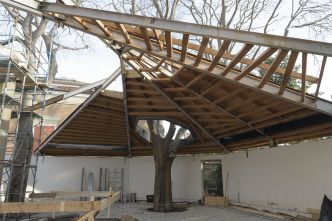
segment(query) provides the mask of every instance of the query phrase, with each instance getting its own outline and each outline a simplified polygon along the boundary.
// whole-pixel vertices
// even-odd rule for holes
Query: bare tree
[[[176,156],[176,151],[182,137],[187,129],[181,127],[176,133],[176,126],[174,123],[170,123],[168,131],[165,131],[165,126],[163,120],[149,120],[147,121],[151,136],[151,140],[153,144],[154,153],[155,169],[154,199],[154,204],[153,209],[158,212],[165,211],[170,211],[173,209],[172,196],[172,191],[171,168],[174,160]]]
[[[10,17],[15,20],[17,16],[18,17],[17,21],[24,31],[25,39],[31,39],[31,48],[34,52],[38,50],[36,47],[38,41],[43,41],[44,45],[45,44],[47,52],[52,51],[52,53],[47,53],[48,58],[50,61],[48,82],[49,86],[52,82],[58,71],[58,64],[57,60],[56,55],[59,51],[63,49],[68,50],[79,50],[88,48],[88,38],[82,33],[68,29],[68,28],[59,29],[58,24],[49,21],[43,18],[36,17],[36,16],[24,13],[20,13],[15,9],[7,7],[1,13],[1,17]],[[29,64],[28,68],[33,74],[36,69],[35,65],[37,64],[35,55],[31,54],[29,58]],[[71,38],[71,42],[75,42],[74,46],[70,46],[74,44],[66,43],[66,38]],[[27,42],[23,42],[27,45],[30,44]]]

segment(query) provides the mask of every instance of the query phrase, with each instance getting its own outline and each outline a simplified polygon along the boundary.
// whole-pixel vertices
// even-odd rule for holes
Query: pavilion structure
[[[60,4],[21,0],[0,0],[2,4],[8,5],[58,23],[99,37],[112,50],[118,55],[122,65],[83,103],[44,142],[37,151],[42,154],[54,156],[146,156],[153,155],[153,145],[136,132],[137,120],[149,118],[170,120],[186,127],[191,131],[195,139],[190,145],[178,148],[177,154],[225,153],[323,137],[332,136],[332,103],[318,97],[326,63],[328,57],[332,56],[332,44],[251,32],[227,29],[120,13],[80,7],[70,0],[60,0]],[[318,77],[314,77],[314,73],[309,73],[308,60],[311,55],[321,58],[321,65]],[[120,74],[123,80],[123,93],[105,91],[106,87]],[[291,78],[297,78],[302,90],[296,90],[287,86]],[[306,93],[306,82],[314,83],[316,90],[314,94]],[[270,81],[274,73],[281,74],[282,79],[280,83]],[[210,47],[217,41],[222,42],[217,50]],[[253,60],[252,54],[259,46],[261,50]],[[236,53],[228,53],[228,49],[235,44]],[[199,39],[199,44],[191,42],[192,37]],[[271,57],[275,59],[269,64],[264,61]],[[295,71],[296,63],[301,65],[299,72]],[[279,67],[282,62],[286,62],[286,68]]]

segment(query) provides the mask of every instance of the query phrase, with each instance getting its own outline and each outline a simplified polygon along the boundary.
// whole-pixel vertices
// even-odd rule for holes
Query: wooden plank
[[[202,135],[198,130],[194,124],[193,126],[193,124],[187,117],[187,121],[191,129],[193,129],[195,133],[199,139],[202,144],[206,143],[205,142],[204,139]]]
[[[203,74],[205,73],[202,73],[200,74],[187,84],[186,83],[186,87],[190,87],[195,84],[195,83],[207,75]]]
[[[52,199],[56,197],[56,194],[54,193],[33,193],[35,194],[30,193],[29,196],[29,198],[32,198],[33,195],[33,199],[49,198],[53,198]]]
[[[154,72],[158,70],[158,68],[157,70],[154,66],[153,68],[141,68],[138,70],[142,71],[149,72]]]
[[[112,34],[108,28],[104,25],[102,21],[98,20],[95,20],[96,25],[103,31],[106,36],[111,37],[112,35]]]
[[[297,59],[299,52],[295,51],[292,51],[290,56],[288,62],[286,69],[285,74],[283,77],[283,81],[282,82],[278,93],[279,95],[283,95],[286,88],[289,80]]]
[[[278,54],[274,60],[272,64],[265,75],[264,76],[261,81],[259,85],[258,84],[258,88],[263,88],[264,86],[275,72],[278,67],[283,60],[286,56],[288,54],[288,50],[280,50]]]
[[[148,51],[151,51],[152,49],[152,47],[148,33],[147,28],[143,27],[140,27],[140,30],[145,43]]]
[[[251,49],[254,45],[249,44],[245,44],[241,50],[229,64],[224,70],[221,74],[224,76],[226,76],[240,61]]]
[[[213,71],[213,70],[215,67],[219,62],[221,58],[224,54],[228,48],[231,42],[231,41],[224,40],[217,53],[214,57],[213,61],[211,63],[209,69],[208,67],[208,71]]]
[[[322,63],[319,77],[317,85],[316,93],[315,94],[315,100],[317,100],[320,88],[320,87],[322,80],[323,76],[326,63],[327,59],[327,56],[324,56],[323,59]]]
[[[172,33],[168,31],[165,31],[166,43],[167,52],[167,56],[171,58],[173,56],[172,41]]]
[[[117,201],[119,200],[121,195],[119,191],[114,193],[113,194],[112,196],[101,201],[100,211],[101,210],[102,210],[109,207],[109,206],[113,204]]]
[[[201,60],[207,46],[209,42],[209,38],[207,37],[203,37],[201,44],[201,45],[196,56],[195,63],[194,61],[194,65],[196,68],[199,64]]]
[[[161,66],[165,61],[163,58],[161,61],[160,59],[160,61],[155,67],[155,69],[159,69]],[[168,78],[167,78],[165,79],[170,79]]]
[[[269,48],[263,52],[257,59],[253,61],[253,63],[249,65],[244,69],[240,75],[235,78],[236,80],[240,80],[241,79],[248,74],[260,64],[264,62],[267,58],[274,54],[278,49],[276,48]]]
[[[0,208],[0,213],[28,213],[51,212],[60,212],[81,211],[85,211],[100,210],[101,206],[101,201],[69,201],[65,202],[37,202],[21,203],[23,202],[17,203],[1,203]]]
[[[240,87],[241,88],[238,88],[234,90],[229,92],[225,95],[220,97],[213,101],[214,105],[215,104],[221,103],[220,102],[225,100],[239,93],[246,91],[248,89],[244,88]]]
[[[154,33],[156,40],[157,38],[158,44],[161,50],[163,50],[163,48],[164,44],[163,46],[163,42],[164,41],[160,40],[160,35],[158,30],[154,29],[153,28],[153,33]]]
[[[123,37],[126,41],[127,43],[131,44],[132,42],[131,38],[124,25],[119,23],[115,23],[116,26],[119,30]]]
[[[183,117],[182,116],[184,115],[180,112],[129,112],[129,116],[141,116],[158,117],[175,116]]]
[[[74,15],[73,19],[79,23],[86,29],[90,29],[91,28],[89,24],[84,21],[85,20],[79,17],[75,17]]]
[[[181,52],[181,56],[180,61],[183,62],[185,61],[187,53],[188,46],[189,40],[189,34],[183,34],[182,45]]]
[[[109,195],[109,191],[79,191],[75,192],[67,191],[53,191],[49,194],[55,194],[56,196],[56,198],[64,199],[67,198],[71,198],[88,197],[93,197],[91,196],[98,197],[106,197]]]
[[[225,83],[222,81],[220,81],[216,83],[215,84],[210,86],[204,90],[200,93],[200,96],[203,96],[207,94],[212,91],[218,87],[219,87],[223,84]]]
[[[302,80],[301,97],[301,102],[304,102],[305,98],[306,88],[306,81],[307,65],[307,53],[302,53]]]

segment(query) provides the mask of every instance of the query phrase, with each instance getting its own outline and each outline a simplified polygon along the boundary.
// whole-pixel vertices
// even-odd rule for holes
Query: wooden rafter
[[[168,31],[165,32],[166,40],[167,56],[170,57],[174,56],[173,55],[173,50],[172,46],[173,48],[172,37],[172,33]]]
[[[141,27],[140,26],[140,30],[143,38],[146,45],[147,50],[151,51],[152,49],[152,47],[150,39],[148,33],[147,28]]]
[[[219,62],[221,58],[224,54],[229,46],[231,42],[231,41],[224,40],[217,53],[214,57],[214,58],[208,70],[212,72],[215,67]]]
[[[236,76],[236,80],[240,80],[241,79],[248,74],[253,70],[260,64],[263,62],[277,51],[277,49],[275,48],[269,48],[261,54],[252,64],[247,66],[241,73],[237,78]]]
[[[198,66],[202,58],[206,48],[209,42],[209,38],[205,37],[203,37],[200,48],[199,48],[196,58],[194,65],[196,67]]]
[[[259,85],[258,84],[258,88],[263,88],[264,86],[265,85],[276,70],[280,64],[286,56],[288,54],[288,50],[279,50],[279,52],[275,59],[274,60],[272,64],[262,79]]]
[[[306,80],[307,64],[307,53],[302,53],[302,79],[301,86],[302,84],[301,97],[301,102],[304,102],[305,98],[306,88]]]
[[[122,35],[126,41],[127,43],[131,44],[132,42],[131,38],[124,25],[119,23],[115,23],[116,26],[119,30]]]
[[[241,50],[229,64],[224,70],[221,74],[224,76],[226,76],[240,61],[251,49],[254,45],[249,44],[245,44]]]
[[[320,88],[320,87],[322,80],[324,72],[327,59],[327,56],[324,56],[323,59],[320,72],[319,79],[318,81],[316,90],[315,95],[315,100],[317,100]]]
[[[103,31],[106,36],[111,37],[112,35],[112,34],[108,28],[104,25],[102,21],[98,20],[95,20],[96,25]]]
[[[189,35],[187,34],[183,34],[182,44],[181,55],[181,62],[184,62],[185,61],[188,47],[189,39]]]
[[[299,52],[295,51],[292,51],[286,68],[285,75],[283,76],[283,80],[281,84],[280,89],[278,94],[281,95],[283,95],[289,80],[291,75],[291,73],[295,65]]]
[[[160,40],[160,35],[158,30],[154,29],[153,28],[153,32],[157,41],[158,41],[158,44],[160,48],[160,50],[163,50],[164,44],[163,46],[163,42],[164,41]]]

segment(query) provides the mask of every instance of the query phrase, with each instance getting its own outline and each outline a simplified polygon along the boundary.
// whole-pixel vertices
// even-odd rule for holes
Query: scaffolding
[[[44,108],[48,87],[48,72],[49,68],[51,51],[42,51],[43,42],[39,41],[36,46],[32,41],[32,33],[26,33],[23,28],[19,26],[17,21],[9,21],[11,27],[7,33],[0,33],[0,97],[1,101],[0,142],[0,160],[1,184],[1,201],[8,202],[15,197],[21,201],[34,200],[25,196],[30,193],[33,197],[37,167],[38,157],[37,155],[34,164],[30,163],[33,152],[33,146],[39,146],[41,141]],[[43,103],[40,114],[36,114],[30,106],[39,102]],[[25,188],[26,184],[31,170],[32,186],[28,192]],[[40,126],[39,134],[34,134],[34,128]],[[12,181],[19,176],[20,183],[18,184]]]

